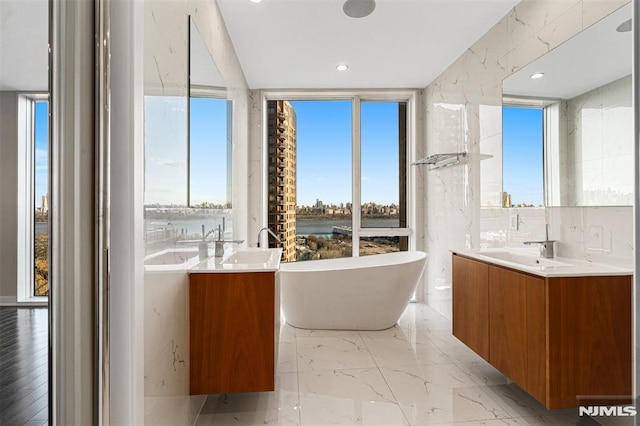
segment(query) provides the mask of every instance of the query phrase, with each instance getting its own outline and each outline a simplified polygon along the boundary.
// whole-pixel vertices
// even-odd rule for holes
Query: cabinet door
[[[258,272],[254,273],[190,273],[190,304],[189,308],[190,350],[190,394],[207,394],[273,391],[275,382],[275,355],[274,338],[275,312],[274,308],[275,294],[275,280],[273,272]]]
[[[624,397],[632,394],[632,337],[633,333],[632,278],[628,276],[590,276],[550,278],[547,298],[549,317],[549,393],[547,406],[552,409],[573,407],[586,401],[591,405],[608,405],[627,404],[631,401]],[[619,400],[614,396],[622,396]]]
[[[486,360],[489,361],[489,305],[488,268],[487,264],[453,254],[452,262],[453,266],[452,272],[453,314],[453,334],[470,348]]]
[[[489,266],[490,363],[525,390],[540,401],[544,401],[545,393],[545,303],[543,279],[500,267]]]

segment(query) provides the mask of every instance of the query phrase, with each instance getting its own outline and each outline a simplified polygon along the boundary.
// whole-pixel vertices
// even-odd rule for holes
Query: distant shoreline
[[[296,216],[296,220],[303,221],[315,221],[338,220],[351,220],[352,215],[302,215],[298,213]],[[384,219],[395,220],[399,219],[399,215],[369,215],[365,216],[361,216],[363,220],[373,220]]]

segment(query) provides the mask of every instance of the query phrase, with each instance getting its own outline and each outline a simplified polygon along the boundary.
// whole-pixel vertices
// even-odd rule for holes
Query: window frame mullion
[[[359,239],[361,224],[361,132],[361,98],[355,95],[352,99],[352,257],[359,257]]]

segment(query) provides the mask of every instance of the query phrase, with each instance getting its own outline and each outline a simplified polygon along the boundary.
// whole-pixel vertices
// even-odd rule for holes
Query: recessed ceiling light
[[[630,19],[628,19],[617,27],[616,30],[618,32],[630,32],[632,29],[632,20]]]
[[[354,18],[360,18],[365,17],[369,15],[373,12],[376,6],[375,0],[346,0],[343,6],[343,12],[348,16]]]
[[[535,73],[530,76],[531,79],[538,79],[544,76],[544,73]]]
[[[250,0],[251,2],[255,3],[259,3],[263,0]]]
[[[336,69],[339,71],[346,71],[348,69],[348,65],[344,64],[340,64],[336,66]]]

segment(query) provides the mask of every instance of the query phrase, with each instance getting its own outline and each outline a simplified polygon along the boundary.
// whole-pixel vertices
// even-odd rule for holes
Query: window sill
[[[23,299],[18,300],[17,303],[19,305],[40,306],[48,306],[49,302],[49,298],[45,296],[32,296],[34,297],[30,297]]]

